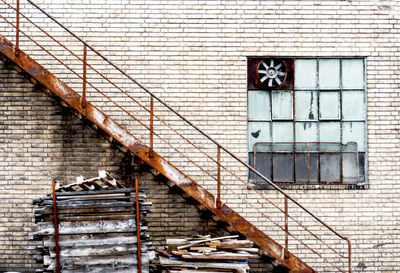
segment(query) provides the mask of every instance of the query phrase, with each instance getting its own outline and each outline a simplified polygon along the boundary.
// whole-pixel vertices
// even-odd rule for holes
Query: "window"
[[[312,183],[353,184],[366,183],[366,113],[365,68],[364,58],[286,58],[282,60],[278,58],[250,58],[248,63],[248,143],[249,163],[267,177],[277,183],[308,184]],[[271,78],[277,63],[284,63],[287,76],[283,76],[275,82]],[[248,179],[255,184],[262,183],[251,174]],[[263,78],[267,79],[265,85],[260,82]],[[262,75],[270,72],[271,77]]]

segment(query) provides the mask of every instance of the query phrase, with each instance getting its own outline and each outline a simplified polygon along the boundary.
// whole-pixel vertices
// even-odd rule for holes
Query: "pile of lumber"
[[[136,209],[136,202],[139,201],[140,221],[140,233],[142,272],[145,273],[149,272],[148,249],[150,245],[147,224],[145,217],[150,210],[151,202],[144,202],[145,194],[143,189],[139,189],[139,197],[137,201],[134,187],[125,187],[104,171],[99,171],[99,177],[90,179],[78,178],[76,183],[57,187],[56,198],[58,229],[58,241],[61,272],[65,273],[74,272],[94,272],[98,273],[115,272],[138,272]],[[53,195],[48,195],[32,201],[36,207],[34,211],[37,228],[31,239],[41,241],[38,246],[31,247],[35,260],[42,265],[42,269],[37,269],[36,272],[55,272],[57,264],[56,257],[56,248],[53,207]]]
[[[239,240],[237,235],[212,238],[209,235],[205,236],[196,236],[192,238],[182,239],[166,239],[167,251],[162,250],[158,250],[159,254],[159,259],[161,271],[166,273],[213,272],[232,272],[245,273],[249,271],[248,259],[258,257],[258,248],[253,248],[253,243],[248,240]]]

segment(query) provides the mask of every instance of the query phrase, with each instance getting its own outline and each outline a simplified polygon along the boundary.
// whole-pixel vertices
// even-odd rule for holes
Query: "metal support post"
[[[57,212],[57,206],[55,184],[55,180],[53,180],[52,183],[53,202],[53,220],[55,235],[55,241],[56,255],[57,269],[56,267],[57,273],[60,273],[60,263],[59,244],[58,231]]]
[[[138,273],[142,273],[142,272],[141,265],[142,267],[141,260],[141,250],[140,231],[140,217],[139,198],[139,193],[138,189],[139,187],[138,183],[138,179],[139,178],[135,177],[135,183],[136,201],[136,214],[137,240],[137,255],[138,269]]]
[[[15,55],[18,56],[20,55],[19,44],[19,25],[20,9],[20,0],[17,0],[16,13],[16,48]]]
[[[86,75],[87,57],[87,47],[84,43],[83,60],[83,81],[82,98],[82,108],[85,108],[86,104]]]
[[[285,210],[285,246],[284,255],[285,259],[287,259],[289,258],[288,243],[288,199],[286,195],[285,196],[284,202]]]
[[[154,115],[154,100],[152,95],[150,98],[150,152],[149,156],[152,157],[153,155],[153,133]]]
[[[220,155],[220,147],[218,144],[217,149],[217,185],[217,199],[216,204],[218,209],[220,209],[222,205],[221,200],[221,172]]]

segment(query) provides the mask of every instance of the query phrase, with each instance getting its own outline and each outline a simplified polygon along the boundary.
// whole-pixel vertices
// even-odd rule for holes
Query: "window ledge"
[[[341,184],[343,183],[337,184],[332,183],[328,184],[302,184],[298,183],[294,184],[295,183],[274,183],[277,185],[282,189],[287,190],[365,190],[369,189],[369,185],[368,183],[358,184]],[[273,187],[269,185],[257,183],[249,182],[249,184],[257,190],[268,190],[273,189]]]

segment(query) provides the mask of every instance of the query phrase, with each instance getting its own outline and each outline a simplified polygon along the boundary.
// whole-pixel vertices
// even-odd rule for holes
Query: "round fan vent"
[[[263,87],[271,88],[275,88],[281,86],[284,81],[285,81],[287,73],[286,68],[284,64],[280,59],[270,59],[265,59],[260,61],[257,66],[256,78],[256,82],[260,84]]]

